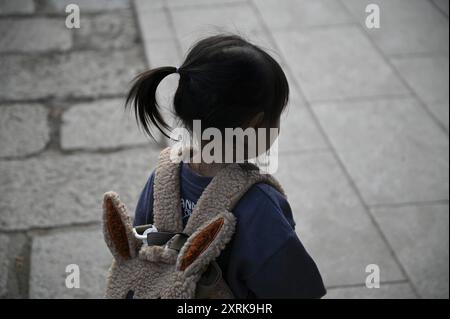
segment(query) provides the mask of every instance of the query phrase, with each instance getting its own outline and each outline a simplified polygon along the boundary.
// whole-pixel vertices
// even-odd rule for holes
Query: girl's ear
[[[111,252],[117,261],[124,261],[137,257],[138,240],[133,236],[133,229],[130,218],[124,205],[120,200],[118,195],[113,192],[109,192],[104,195],[103,206],[103,231],[105,240]]]
[[[246,127],[250,127],[257,128],[264,123],[263,122],[263,121],[265,113],[264,112],[260,112],[252,118],[249,122],[244,125]]]

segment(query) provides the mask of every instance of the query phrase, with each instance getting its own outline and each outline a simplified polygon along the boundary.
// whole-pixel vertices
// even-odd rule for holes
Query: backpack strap
[[[198,201],[193,211],[183,232],[187,234],[191,234],[203,224],[225,211],[231,212],[234,207],[245,193],[255,184],[260,183],[265,183],[272,186],[285,196],[284,190],[275,178],[268,174],[261,174],[257,168],[247,169],[242,168],[239,164],[229,164],[220,170],[203,192]]]
[[[256,167],[251,167],[247,169],[242,168],[240,164],[229,164],[219,171],[202,193],[183,231],[181,208],[180,181],[180,164],[171,160],[171,153],[172,149],[169,147],[160,152],[159,161],[156,169],[153,189],[154,195],[154,203],[153,208],[154,224],[159,231],[171,232],[176,233],[182,232],[190,235],[204,223],[211,220],[220,213],[224,211],[231,211],[244,194],[255,184],[260,183],[265,183],[272,186],[285,196],[284,190],[275,178],[268,174],[261,174]]]
[[[203,192],[194,209],[183,232],[189,236],[186,242],[179,252],[176,263],[176,268],[180,271],[178,275],[187,278],[192,276],[197,282],[210,264],[219,256],[231,239],[235,231],[236,218],[231,211],[245,193],[256,183],[268,183],[284,194],[283,190],[278,182],[271,175],[260,174],[258,169],[244,169],[238,164],[230,164],[220,170]],[[226,298],[234,296],[222,278],[206,291],[202,291],[201,285],[196,285],[199,289],[196,293],[200,296],[206,294],[213,298],[212,291],[222,292],[216,297]]]
[[[180,182],[180,164],[170,160],[171,148],[169,147],[160,152],[159,161],[156,169],[153,188],[153,197],[154,201],[153,206],[153,223],[159,231],[177,233],[182,232],[183,228],[181,209]]]

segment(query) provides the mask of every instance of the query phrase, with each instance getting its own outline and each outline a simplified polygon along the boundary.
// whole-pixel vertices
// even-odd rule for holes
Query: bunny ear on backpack
[[[177,269],[184,272],[186,277],[202,271],[211,262],[217,258],[230,240],[234,232],[236,221],[235,216],[229,212],[218,213],[212,220],[206,222],[193,233],[188,239],[180,251],[177,261]]]
[[[116,193],[112,192],[108,192],[104,194],[103,205],[103,232],[105,241],[114,257],[118,261],[124,261],[137,257],[137,249],[139,244],[138,240],[134,237],[132,224],[126,208]]]

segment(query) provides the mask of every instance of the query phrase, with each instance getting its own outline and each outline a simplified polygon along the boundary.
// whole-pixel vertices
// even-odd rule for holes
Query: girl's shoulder
[[[264,183],[259,183],[252,186],[236,205],[233,211],[238,220],[238,223],[250,222],[256,218],[262,222],[274,222],[279,225],[286,228],[286,230],[291,230],[295,228],[295,220],[294,222],[292,211],[287,198],[271,185]]]
[[[272,226],[278,225],[280,229],[284,229],[287,233],[295,229],[295,223],[290,205],[286,197],[271,185],[264,183],[259,183],[252,186],[243,196],[232,211],[237,218],[238,223],[242,225],[264,223],[272,223]],[[155,171],[153,171],[146,183],[142,191],[136,208],[135,221],[138,223],[148,223],[151,218],[153,203],[153,186],[155,175]]]

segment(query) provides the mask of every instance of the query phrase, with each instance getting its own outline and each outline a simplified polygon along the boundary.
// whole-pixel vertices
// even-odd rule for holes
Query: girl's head
[[[201,120],[202,130],[213,127],[222,131],[226,128],[244,128],[251,127],[260,128],[278,127],[279,119],[288,101],[289,93],[289,86],[285,75],[279,64],[268,54],[258,47],[235,35],[218,35],[203,39],[194,45],[191,49],[182,65],[178,68],[166,66],[149,70],[138,76],[129,93],[127,103],[131,102],[136,112],[136,116],[145,131],[151,135],[150,127],[154,125],[167,136],[165,130],[170,128],[161,115],[156,99],[156,90],[158,85],[164,77],[173,73],[180,73],[179,83],[174,98],[174,113],[188,130],[192,130],[193,120]]]
[[[275,127],[278,123],[279,118],[288,101],[289,93],[289,86],[285,75],[279,64],[268,54],[258,47],[235,35],[218,35],[203,39],[193,46],[182,65],[178,68],[166,66],[149,70],[138,76],[128,95],[127,102],[133,102],[137,117],[144,130],[151,135],[149,126],[153,125],[163,132],[169,127],[162,117],[156,99],[156,89],[163,78],[173,73],[179,73],[180,77],[178,86],[174,98],[174,106],[175,114],[187,129],[192,129],[192,121],[196,119],[201,120],[202,128],[214,127],[220,130],[227,128],[246,127],[251,123],[265,127]]]

